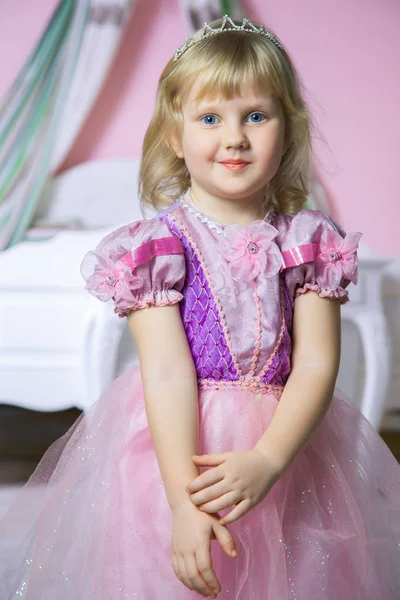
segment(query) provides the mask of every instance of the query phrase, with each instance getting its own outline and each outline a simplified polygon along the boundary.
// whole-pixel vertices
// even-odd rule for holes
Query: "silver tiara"
[[[262,35],[269,39],[276,46],[282,50],[283,48],[278,38],[275,36],[263,26],[259,28],[246,18],[243,18],[241,25],[236,25],[228,15],[224,15],[221,26],[216,28],[211,27],[208,23],[204,23],[202,30],[193,36],[188,36],[184,44],[175,51],[174,60],[175,61],[190,47],[201,40],[216,34],[227,31],[243,31]]]

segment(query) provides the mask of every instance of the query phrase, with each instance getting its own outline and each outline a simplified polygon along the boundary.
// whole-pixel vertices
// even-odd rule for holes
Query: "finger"
[[[241,500],[237,496],[237,492],[233,491],[225,494],[214,500],[205,503],[200,505],[199,508],[202,512],[210,513],[214,513],[233,506]]]
[[[213,525],[213,530],[216,538],[219,542],[221,546],[224,551],[229,557],[233,557],[237,556],[237,549],[235,541],[233,537],[228,529],[225,525],[221,525],[219,521],[215,521]]]
[[[227,460],[227,453],[219,453],[217,454],[213,454],[193,455],[192,458],[193,462],[204,465],[205,464],[211,466],[217,466]]]
[[[179,572],[177,559],[175,555],[176,554],[172,554],[172,562],[173,570],[176,576],[179,578]]]
[[[203,473],[190,482],[186,487],[186,489],[189,493],[193,493],[198,491],[209,486],[219,482],[225,477],[222,471],[217,469],[212,469],[204,473]]]
[[[183,556],[179,554],[176,558],[178,572],[177,575],[178,578],[188,589],[193,590],[194,588],[188,577],[187,577],[185,561]]]
[[[211,594],[213,594],[213,591],[206,581],[203,576],[199,571],[195,554],[190,554],[185,556],[186,573],[189,580],[195,590],[207,597]]]
[[[203,488],[196,492],[190,494],[190,498],[194,504],[199,505],[208,502],[217,498],[230,491],[228,486],[225,480],[221,478],[221,480],[214,484]]]
[[[221,589],[220,585],[214,570],[212,566],[211,549],[211,541],[209,538],[207,542],[196,551],[196,560],[198,568],[201,574],[206,582],[213,593],[218,594]]]
[[[245,515],[249,511],[251,507],[249,503],[244,500],[236,505],[234,509],[225,515],[220,520],[220,524],[226,525],[234,522]]]

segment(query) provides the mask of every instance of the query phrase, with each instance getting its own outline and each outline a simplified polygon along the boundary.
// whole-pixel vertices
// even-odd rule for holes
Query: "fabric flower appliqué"
[[[353,230],[349,230],[344,238],[337,232],[331,229],[326,229],[322,235],[319,243],[319,247],[315,261],[316,273],[316,279],[321,286],[327,289],[333,290],[337,288],[340,284],[342,277],[347,279],[356,284],[358,280],[358,267],[357,248],[362,234]]]
[[[239,281],[249,282],[255,279],[261,274],[268,278],[278,273],[283,263],[283,258],[277,244],[273,241],[278,233],[277,229],[264,221],[256,221],[243,227],[234,225],[226,227],[220,236],[218,245],[222,256],[229,262],[229,270],[232,277]]]
[[[86,288],[90,293],[101,301],[105,302],[111,299],[116,300],[120,307],[124,307],[125,302],[128,307],[132,302],[133,297],[132,290],[142,287],[143,281],[142,277],[132,273],[131,268],[122,262],[118,260],[114,262],[103,256],[96,254],[97,263],[94,267],[93,273],[86,279],[87,283]]]

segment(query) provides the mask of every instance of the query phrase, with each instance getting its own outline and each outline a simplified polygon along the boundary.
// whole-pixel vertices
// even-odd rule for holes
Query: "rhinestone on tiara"
[[[241,25],[236,25],[228,15],[224,15],[221,26],[216,28],[211,27],[208,23],[204,23],[202,30],[193,36],[188,36],[184,44],[175,51],[174,60],[175,61],[189,48],[196,43],[201,40],[216,34],[227,31],[243,31],[257,34],[265,36],[277,47],[282,50],[283,47],[278,38],[275,36],[263,26],[259,28],[246,18],[243,18]]]

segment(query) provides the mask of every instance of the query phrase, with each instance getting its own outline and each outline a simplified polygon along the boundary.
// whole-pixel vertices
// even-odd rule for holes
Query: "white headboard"
[[[155,212],[146,209],[146,215],[142,214],[137,192],[137,183],[139,164],[139,160],[126,158],[121,159],[97,160],[83,163],[59,174],[49,183],[42,197],[35,216],[35,224],[50,225],[76,224],[76,228],[89,229],[100,228],[127,223],[146,217],[151,217]]]

